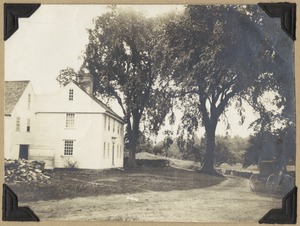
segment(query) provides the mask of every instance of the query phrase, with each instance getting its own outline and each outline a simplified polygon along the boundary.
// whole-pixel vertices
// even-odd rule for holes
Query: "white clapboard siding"
[[[5,116],[4,124],[5,132],[5,142],[4,148],[5,146],[4,157],[7,159],[15,159],[19,158],[19,148],[21,144],[31,145],[33,141],[33,135],[35,120],[35,95],[32,88],[31,83],[29,83],[22,95],[16,104],[13,110],[10,114]],[[16,125],[17,117],[20,117],[20,131],[16,131]],[[30,132],[27,132],[27,120],[30,119]],[[32,95],[31,96],[30,106],[28,109],[28,94]]]
[[[68,85],[60,89],[57,93],[49,95],[34,95],[31,85],[25,91],[12,115],[5,118],[5,157],[17,159],[19,156],[19,150],[20,144],[29,144],[29,159],[44,161],[47,169],[56,168],[62,168],[67,167],[67,162],[69,161],[78,163],[75,167],[89,169],[103,169],[117,167],[123,167],[124,145],[124,124],[118,116],[113,115],[112,111],[103,104],[91,97],[74,83],[70,82]],[[73,140],[73,155],[65,155],[64,150],[65,140]],[[69,112],[75,114],[73,128],[67,128],[66,123],[66,116]],[[28,111],[24,111],[27,106],[27,98],[28,92],[32,92],[32,108]],[[21,117],[21,132],[15,132],[15,121],[17,116]],[[31,124],[31,131],[26,133],[26,118],[30,118]],[[104,119],[106,115],[107,122],[110,118],[110,131],[104,124]],[[69,100],[69,90],[73,89],[73,100]],[[104,141],[106,144],[106,150],[110,145],[110,154],[107,149],[104,156]],[[115,144],[114,147],[114,162],[113,159],[112,143],[114,139]],[[113,124],[115,128],[113,132]]]

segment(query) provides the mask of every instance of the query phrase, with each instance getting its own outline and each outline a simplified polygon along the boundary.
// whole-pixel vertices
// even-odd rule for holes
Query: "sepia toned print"
[[[18,195],[19,205],[29,206],[41,220],[185,222],[258,222],[270,209],[281,208],[282,199],[295,185],[295,155],[296,149],[295,124],[294,63],[294,41],[282,28],[280,18],[271,18],[259,5],[48,5],[44,4],[29,18],[20,20],[20,29],[5,42],[5,100],[4,133],[5,183]]]

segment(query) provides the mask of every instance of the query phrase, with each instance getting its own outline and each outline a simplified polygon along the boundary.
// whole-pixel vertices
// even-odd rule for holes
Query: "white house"
[[[5,101],[4,136],[4,154],[5,158],[15,159],[20,157],[21,158],[28,158],[28,153],[29,145],[33,143],[33,139],[32,132],[34,131],[35,109],[35,95],[33,91],[32,87],[29,81],[12,81],[10,82],[5,82]]]
[[[79,83],[71,82],[62,88],[57,93],[49,95],[35,95],[29,81],[13,81],[5,82],[5,158],[10,159],[22,158],[36,160],[45,160],[47,168],[57,168],[70,167],[73,163],[77,168],[96,169],[101,169],[117,167],[123,167],[124,149],[124,120],[119,116],[106,105],[92,95],[93,85],[93,80],[87,75],[82,77]]]

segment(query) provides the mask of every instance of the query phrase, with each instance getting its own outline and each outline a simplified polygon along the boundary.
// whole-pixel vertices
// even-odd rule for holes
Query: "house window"
[[[75,114],[73,113],[67,113],[66,116],[66,127],[69,128],[73,128],[74,126],[75,118]]]
[[[113,132],[115,132],[115,120],[113,120]]]
[[[30,119],[27,119],[27,124],[26,131],[29,132],[30,132]]]
[[[117,145],[117,157],[119,157],[119,145]]]
[[[69,89],[69,101],[73,101],[73,96],[74,92],[73,89]]]
[[[30,110],[31,102],[31,94],[28,94],[28,110]]]
[[[74,141],[72,140],[65,140],[64,143],[65,141],[64,146],[64,155],[73,155],[73,147],[74,149],[73,145]]]
[[[17,117],[16,120],[16,131],[19,132],[20,130],[20,117]]]
[[[108,131],[110,131],[110,116],[108,119]]]
[[[105,159],[106,146],[106,142],[104,142],[103,152],[103,156]]]
[[[117,130],[117,134],[121,133],[120,132],[120,128],[118,124]]]
[[[104,114],[104,130],[106,130],[107,118],[106,114],[105,116]]]
[[[107,157],[111,156],[110,155],[110,146],[108,142],[107,146],[108,144],[108,149],[107,152],[108,150]]]

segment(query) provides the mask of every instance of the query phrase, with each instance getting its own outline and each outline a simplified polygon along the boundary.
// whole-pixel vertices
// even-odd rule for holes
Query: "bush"
[[[136,162],[138,166],[145,167],[163,167],[171,165],[169,164],[171,163],[167,160],[159,159],[137,159]]]
[[[73,169],[78,168],[79,164],[79,162],[73,159],[69,158],[68,157],[65,161],[65,165],[64,163],[65,168]]]

